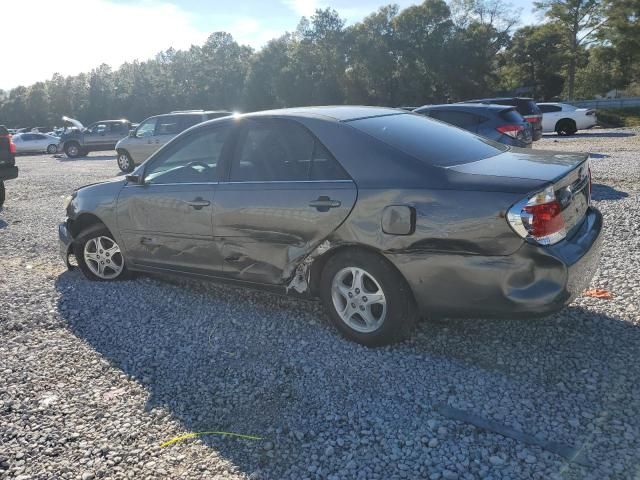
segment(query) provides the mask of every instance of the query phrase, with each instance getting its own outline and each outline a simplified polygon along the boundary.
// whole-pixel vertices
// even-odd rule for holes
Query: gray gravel
[[[535,320],[443,320],[421,323],[414,339],[400,346],[371,350],[343,340],[329,325],[319,305],[263,293],[177,279],[147,277],[120,283],[89,283],[77,271],[66,272],[57,256],[56,226],[63,216],[62,197],[81,185],[108,178],[119,172],[113,156],[99,154],[73,161],[45,156],[19,157],[20,178],[7,184],[8,200],[0,216],[0,478],[114,478],[389,479],[556,478],[571,479],[636,478],[640,469],[640,247],[636,229],[640,222],[640,130],[595,130],[569,138],[546,136],[535,148],[592,151],[596,203],[606,216],[606,235],[601,267],[591,286],[610,290],[615,296],[611,301],[583,297],[557,315]],[[590,466],[576,465],[542,447],[526,444],[438,414],[443,404],[545,441],[579,448]],[[161,447],[161,443],[186,432],[223,431],[261,436],[261,441],[209,435]]]

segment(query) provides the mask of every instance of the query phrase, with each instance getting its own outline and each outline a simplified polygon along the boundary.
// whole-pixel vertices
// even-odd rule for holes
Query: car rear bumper
[[[0,166],[0,180],[9,180],[17,178],[19,172],[18,167],[14,166]]]
[[[71,252],[71,247],[74,240],[72,236],[67,227],[66,223],[62,223],[58,225],[59,248],[59,252],[68,269],[69,268],[73,268],[69,261],[69,255]]]
[[[540,316],[556,312],[576,298],[588,285],[598,265],[602,239],[602,214],[596,209],[590,207],[584,221],[571,237],[553,246],[545,247],[526,243],[511,256],[490,256],[432,253],[402,253],[387,255],[407,280],[413,292],[420,311],[424,314],[434,314],[456,316],[467,316],[506,317],[515,315]]]

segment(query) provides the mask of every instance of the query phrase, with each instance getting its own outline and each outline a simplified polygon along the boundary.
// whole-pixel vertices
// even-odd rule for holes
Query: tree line
[[[88,122],[110,118],[127,118],[135,122],[154,114],[183,109],[221,109],[247,111],[294,106],[332,104],[361,104],[391,106],[409,106],[456,101],[497,94],[523,94],[542,100],[558,98],[588,98],[615,88],[640,91],[640,0],[543,0],[534,4],[545,20],[538,25],[518,28],[518,12],[504,0],[428,0],[401,10],[397,5],[386,5],[349,27],[334,9],[317,10],[311,18],[302,18],[296,30],[272,40],[259,50],[237,43],[228,32],[212,33],[203,45],[183,50],[167,49],[151,60],[127,62],[115,70],[104,64],[87,73],[65,77],[56,73],[49,80],[0,92],[0,122],[12,127],[59,125],[62,114]]]

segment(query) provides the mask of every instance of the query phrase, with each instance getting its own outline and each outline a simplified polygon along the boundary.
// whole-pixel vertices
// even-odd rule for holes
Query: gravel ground
[[[81,185],[109,178],[118,172],[114,156],[99,154],[73,161],[44,155],[19,158],[20,178],[8,183],[8,200],[0,216],[0,478],[106,478],[375,479],[554,478],[573,479],[640,479],[640,243],[636,228],[640,221],[640,130],[595,130],[569,138],[546,136],[535,147],[593,152],[594,202],[605,213],[605,242],[601,266],[591,286],[612,291],[613,300],[582,298],[558,314],[541,319],[423,321],[412,341],[391,348],[368,349],[343,340],[325,319],[319,304],[199,282],[142,276],[135,280],[111,284],[86,282],[78,271],[66,272],[58,258],[56,225],[63,217],[62,197]],[[221,431],[260,436],[260,441],[210,434],[161,447],[162,443],[183,433]],[[452,418],[441,406],[450,406],[489,421],[489,431]],[[582,466],[557,454],[553,442],[577,449]],[[530,444],[491,432],[507,428],[530,436]]]

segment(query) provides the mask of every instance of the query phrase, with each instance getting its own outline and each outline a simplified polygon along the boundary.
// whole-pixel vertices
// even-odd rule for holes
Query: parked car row
[[[471,100],[459,103],[438,105],[426,105],[422,107],[402,107],[403,109],[426,115],[475,133],[479,133],[498,142],[517,147],[530,147],[532,141],[540,140],[542,133],[556,133],[560,135],[573,135],[579,130],[592,128],[598,123],[595,110],[559,103],[536,103],[532,98],[512,97],[502,97]],[[508,112],[500,110],[499,106],[510,106],[514,109]],[[506,114],[509,118],[508,123],[504,123]]]
[[[60,253],[69,267],[72,255],[83,274],[92,281],[112,281],[126,278],[133,272],[173,273],[320,298],[337,329],[349,339],[370,346],[387,344],[408,337],[419,317],[432,315],[481,316],[545,315],[560,309],[578,295],[591,279],[597,265],[602,237],[602,214],[591,205],[591,176],[588,155],[506,147],[477,133],[500,134],[503,141],[512,142],[533,134],[510,104],[485,106],[475,103],[447,109],[434,107],[419,114],[379,107],[308,107],[229,116],[206,121],[176,135],[184,116],[175,113],[142,121],[131,137],[118,143],[137,165],[135,147],[163,134],[172,136],[160,150],[141,151],[142,164],[123,178],[79,188],[66,201],[66,220],[59,227]],[[433,119],[459,120],[462,127],[476,129],[474,134]],[[478,117],[469,124],[460,113]]]

